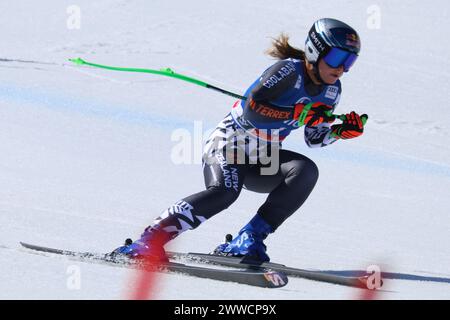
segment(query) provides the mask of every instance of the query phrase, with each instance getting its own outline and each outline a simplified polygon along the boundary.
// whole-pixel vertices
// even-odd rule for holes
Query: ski
[[[242,268],[241,267],[258,269],[259,268],[265,268],[284,273],[288,276],[303,278],[318,281],[366,289],[371,288],[368,286],[369,276],[343,276],[324,271],[314,270],[309,270],[291,267],[281,264],[269,262],[258,262],[246,259],[245,257],[231,257],[209,254],[190,252],[191,253],[167,252],[168,256],[172,259],[189,261],[206,264],[215,264],[229,267]]]
[[[109,254],[101,254],[89,252],[79,252],[52,248],[20,242],[23,247],[38,252],[47,253],[65,256],[78,261],[98,263],[123,267],[136,268],[140,269],[144,268],[149,271],[154,272],[164,272],[173,273],[221,281],[234,282],[247,285],[266,288],[280,288],[284,286],[288,283],[288,278],[283,272],[267,269],[260,269],[256,270],[244,267],[238,270],[228,269],[219,269],[197,266],[193,266],[170,261],[157,266],[143,265],[132,260],[126,259],[119,259],[111,257]]]

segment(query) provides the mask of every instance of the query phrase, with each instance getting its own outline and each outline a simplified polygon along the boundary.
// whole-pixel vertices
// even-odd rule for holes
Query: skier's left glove
[[[338,125],[332,125],[331,127],[332,131],[331,136],[338,139],[348,139],[355,138],[363,134],[364,127],[363,122],[360,115],[359,115],[353,111],[350,113],[345,115],[345,119],[343,119],[343,123]]]

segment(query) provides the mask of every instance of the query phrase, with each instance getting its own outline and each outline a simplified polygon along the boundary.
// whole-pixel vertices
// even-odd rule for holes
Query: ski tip
[[[23,242],[19,241],[21,242],[19,242],[22,247],[29,249],[33,249],[37,247],[38,246],[29,243]]]

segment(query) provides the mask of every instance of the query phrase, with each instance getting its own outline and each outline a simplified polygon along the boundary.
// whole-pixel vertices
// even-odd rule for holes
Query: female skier
[[[117,248],[113,253],[132,258],[156,257],[162,261],[166,260],[164,245],[184,231],[198,227],[201,223],[230,206],[238,197],[243,187],[254,192],[268,193],[267,199],[259,208],[256,214],[238,233],[234,239],[217,247],[214,254],[245,256],[262,261],[270,261],[263,240],[276,229],[303,204],[313,189],[318,178],[318,168],[312,160],[301,154],[281,148],[281,143],[292,131],[304,125],[305,142],[310,147],[322,147],[330,145],[340,139],[351,139],[363,134],[363,124],[360,116],[354,112],[347,114],[340,124],[331,125],[335,119],[331,115],[339,101],[341,93],[340,77],[352,67],[360,52],[360,40],[356,31],[348,25],[335,19],[325,18],[316,21],[308,33],[304,51],[292,47],[288,42],[288,37],[283,35],[276,39],[268,53],[280,60],[265,71],[245,92],[246,100],[236,102],[231,111],[219,124],[206,143],[203,156],[203,171],[206,190],[189,196],[177,202],[166,210],[146,229],[138,240]]]

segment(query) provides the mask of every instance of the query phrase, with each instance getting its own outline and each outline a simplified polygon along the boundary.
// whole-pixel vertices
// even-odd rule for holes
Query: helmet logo
[[[356,34],[347,34],[346,37],[346,45],[347,45],[359,48],[360,45],[359,44],[358,38]]]
[[[320,51],[324,51],[325,49],[325,47],[321,42],[314,31],[312,31],[310,35],[312,40],[313,40],[314,44],[318,47],[319,50],[320,48]]]

